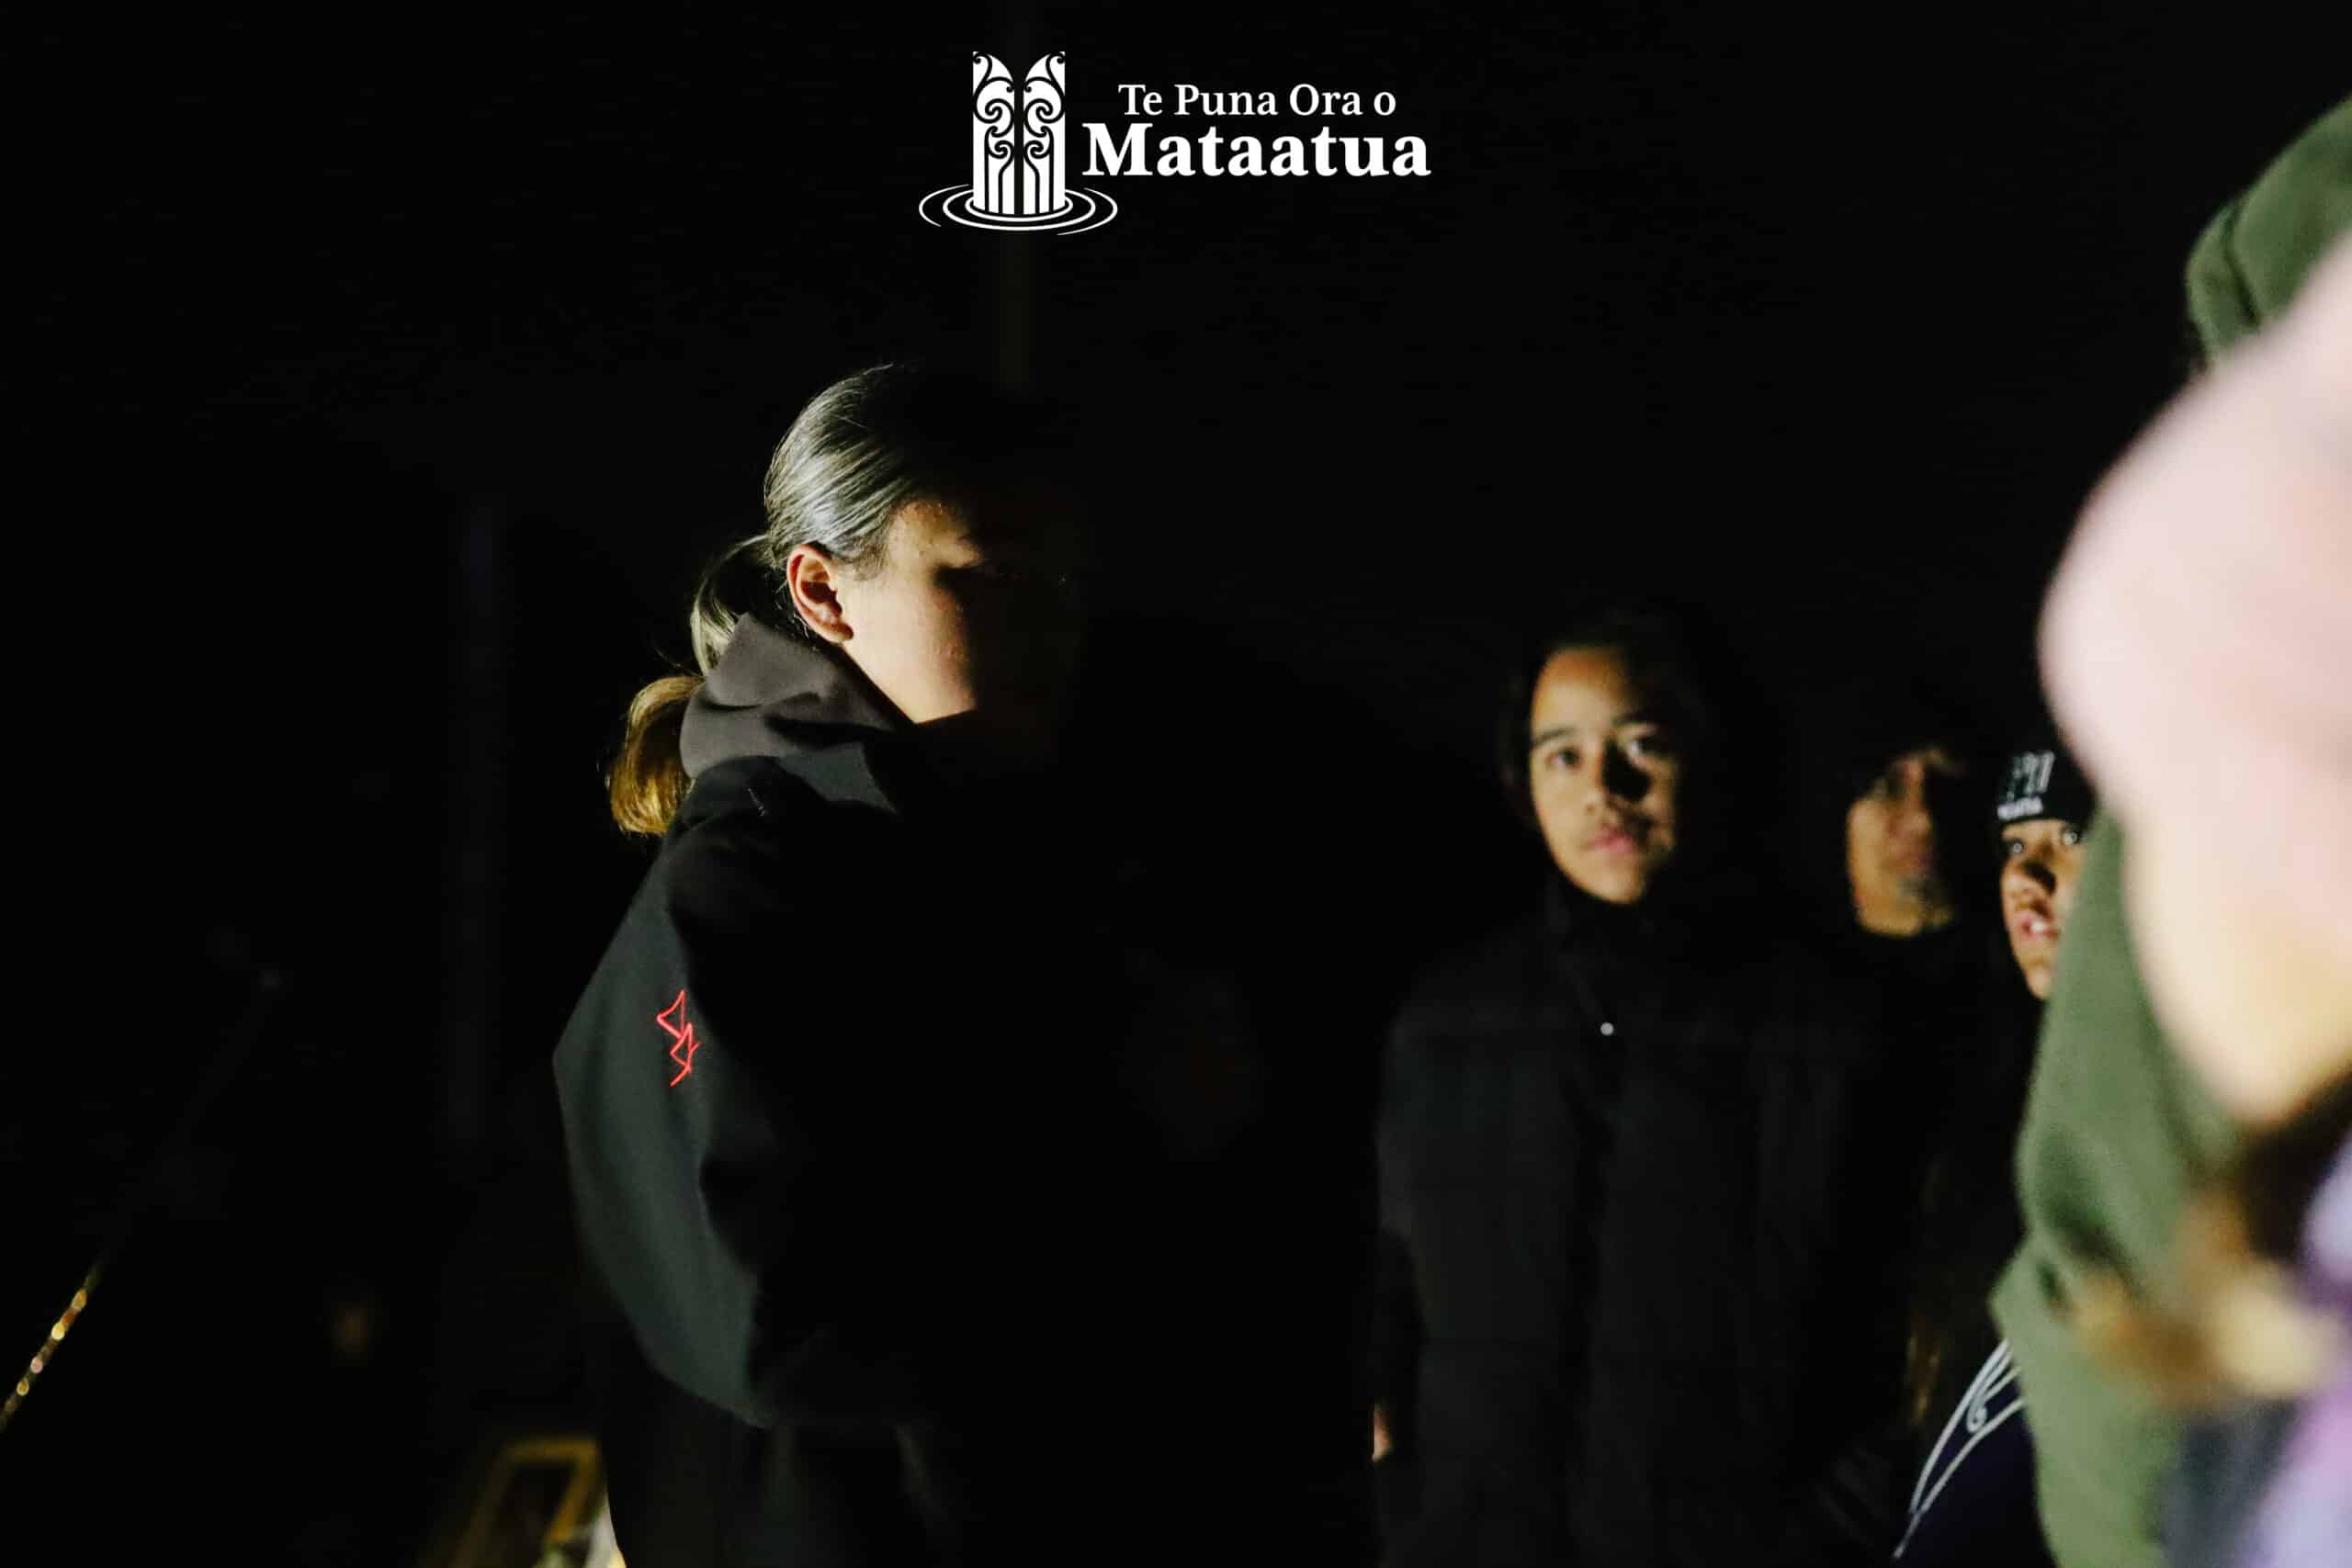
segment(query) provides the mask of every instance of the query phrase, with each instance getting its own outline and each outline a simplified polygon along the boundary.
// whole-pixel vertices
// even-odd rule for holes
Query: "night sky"
[[[757,524],[761,468],[799,403],[836,375],[888,356],[1004,366],[1083,404],[1098,460],[1098,696],[1139,844],[1205,864],[1198,916],[1334,985],[1319,1049],[1350,1082],[1403,975],[1442,942],[1507,914],[1532,871],[1481,769],[1498,661],[1545,610],[1586,593],[1668,589],[1722,617],[1765,693],[1790,705],[1866,669],[1927,669],[2000,726],[2030,720],[2039,592],[2086,488],[2190,369],[2180,265],[2205,217],[2345,89],[2344,50],[2290,30],[2310,7],[2240,7],[2225,44],[2204,18],[2150,6],[2077,6],[2014,32],[1840,30],[1758,8],[1616,6],[973,9],[962,21],[876,6],[573,23],[100,18],[19,43],[30,107],[15,185],[20,456],[18,602],[38,614],[17,720],[51,803],[22,821],[49,916],[32,986],[72,987],[77,1070],[20,1049],[1,1122],[13,1190],[45,1193],[0,1282],[0,1356],[28,1358],[246,998],[256,964],[287,976],[287,997],[0,1452],[0,1485],[111,1545],[233,1540],[257,1562],[408,1562],[470,1446],[508,1412],[563,1409],[579,1393],[551,1280],[568,1266],[546,1058],[646,858],[603,820],[599,780],[629,693],[685,656],[683,608],[703,561]],[[1074,120],[1125,125],[1115,84],[1396,94],[1394,116],[1329,120],[1335,132],[1422,137],[1427,178],[1105,178],[1121,215],[1089,234],[1010,237],[924,224],[917,198],[965,175],[968,51],[1013,55],[1066,51]],[[1313,134],[1322,116],[1220,126],[1225,134]],[[93,1493],[156,1506],[83,1515],[68,1500]],[[346,1359],[331,1351],[336,1315],[370,1326]],[[1755,765],[1779,778],[1805,761],[1794,741]]]

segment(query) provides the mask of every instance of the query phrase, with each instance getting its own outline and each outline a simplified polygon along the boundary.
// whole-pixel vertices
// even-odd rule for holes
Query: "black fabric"
[[[1973,1376],[2002,1337],[1988,1305],[1992,1289],[2023,1235],[2023,1221],[2016,1192],[2016,1151],[2030,1082],[2041,1011],[2005,953],[1992,957],[1973,1042],[1942,1064],[1931,1064],[1919,1099],[1932,1152],[1925,1174],[1915,1249],[1912,1296],[1915,1335],[1932,1364],[1923,1423],[1929,1438],[1962,1400]]]
[[[1893,1539],[1837,1540],[1838,1507],[1815,1506],[1831,1461],[1894,1410],[1900,1354],[1888,1308],[1903,1197],[1881,1178],[1896,1153],[1884,1106],[1886,1049],[1868,1011],[1801,951],[1760,939],[1753,909],[1612,909],[1555,884],[1544,912],[1439,965],[1397,1020],[1387,1050],[1381,1130],[1387,1393],[1410,1414],[1391,1487],[1393,1564],[1647,1564],[1883,1559]]]
[[[2013,749],[2005,759],[1992,816],[1996,831],[2012,824],[2037,818],[2054,818],[2075,823],[2086,829],[2096,808],[2096,797],[2088,780],[2053,737],[2037,737],[2029,744]]]
[[[1909,1524],[1895,1557],[1905,1568],[2040,1568],[2052,1562],[2036,1508],[2032,1439],[2015,1367],[2003,1345],[1977,1366],[1963,1397],[1941,1420],[1912,1492]]]
[[[1888,1045],[1879,1083],[1892,1139],[1883,1140],[1877,1174],[1890,1209],[1884,1245],[1883,1320],[1877,1329],[1905,1344],[1907,1377],[1902,1408],[1856,1438],[1830,1467],[1830,1483],[1817,1501],[1848,1521],[1848,1539],[1895,1539],[1905,1529],[1914,1483],[1939,1427],[1999,1339],[1985,1298],[2018,1233],[2012,1159],[2031,1061],[2035,1008],[2005,949],[1975,921],[1964,921],[1907,940],[1875,935],[1850,925],[1819,948],[1841,987],[1864,998]],[[1925,1377],[1911,1359],[1926,1358]]]
[[[901,735],[753,718],[737,730],[770,750],[708,760],[567,1028],[554,1062],[583,1251],[617,1538],[630,1562],[688,1564],[1177,1561],[1248,1536],[1293,1561],[1358,1562],[1369,1556],[1368,1505],[1344,1312],[1318,1305],[1281,1258],[1288,1235],[1314,1218],[1280,1166],[1283,1129],[1249,1091],[1265,1045],[1246,996],[1130,940],[1125,895],[1071,829],[1077,803],[1046,776],[951,786]],[[834,655],[770,643],[770,690],[735,706],[745,715],[826,706],[775,689],[841,679]]]
[[[1953,695],[1923,677],[1897,672],[1867,676],[1824,687],[1800,701],[1797,791],[1801,799],[1813,806],[1831,805],[1841,818],[1845,806],[1860,796],[1899,755],[1928,746],[1941,747],[1969,767],[1978,766],[1991,759],[1984,727]]]
[[[895,709],[844,656],[788,634],[752,614],[739,620],[723,656],[691,700],[681,730],[680,750],[689,775],[698,776],[722,761],[747,757],[798,757],[904,727]]]
[[[1998,907],[1990,895],[1966,907],[1946,927],[1910,937],[1885,936],[1867,931],[1849,919],[1841,929],[1815,940],[1812,949],[1836,972],[1842,986],[1871,995],[1871,1008],[1909,1054],[1900,1065],[1922,1077],[1922,1092],[1914,1111],[1915,1122],[1932,1127],[1939,1118],[1939,1090],[2017,1018],[2006,998],[2022,987],[2002,931],[1986,912]]]

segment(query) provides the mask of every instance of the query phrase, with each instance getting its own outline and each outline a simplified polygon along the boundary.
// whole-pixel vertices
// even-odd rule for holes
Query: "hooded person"
[[[1294,1393],[1240,1345],[1204,1325],[1233,1292],[1200,1172],[1248,1116],[1202,1055],[1246,1055],[1249,1027],[1227,994],[1136,952],[1053,752],[1077,649],[1077,513],[1047,479],[1060,467],[1035,412],[979,384],[889,366],[836,382],[797,417],[768,472],[768,530],[739,546],[707,580],[693,622],[702,675],[656,682],[637,701],[611,792],[622,825],[662,834],[659,852],[565,1028],[554,1062],[582,1257],[598,1417],[616,1539],[629,1561],[689,1566],[1188,1560],[1244,1532],[1292,1559],[1348,1562],[1369,1552],[1368,1528],[1348,1513],[1361,1456],[1335,1448],[1320,1471]],[[1246,1399],[1262,1418],[1237,1435],[1227,1415]]]
[[[2173,1051],[2144,989],[2144,953],[2125,897],[2126,830],[2109,810],[2094,821],[2064,971],[2049,1007],[2018,1154],[2018,1193],[2027,1234],[1992,1296],[1995,1314],[2015,1356],[2035,1446],[2037,1489],[2047,1543],[2061,1568],[2153,1568],[2162,1554],[2163,1482],[2179,1453],[2183,1424],[2138,1385],[2101,1366],[2086,1332],[2085,1306],[2111,1290],[2143,1302],[2161,1300],[2186,1197],[2231,1158],[2239,1143],[2229,1119]],[[2213,360],[2290,302],[2327,244],[2352,227],[2352,99],[2328,111],[2204,231],[2188,265],[2190,316]],[[2045,660],[2055,709],[2082,755],[2096,761],[2108,697],[2069,693],[2059,651],[2072,596],[2104,580],[2091,564],[2107,547],[2095,513],[2078,536],[2045,616]],[[2233,563],[2208,589],[2247,581],[2229,491],[2208,487],[2211,507],[2177,537],[2197,542],[2188,560]],[[2233,649],[2199,647],[2190,669],[2232,671]],[[2168,592],[2196,603],[2178,561],[2161,571]],[[2156,558],[2140,553],[2125,564],[2144,572]],[[2179,694],[2165,694],[2166,711],[2179,712]],[[2131,616],[2163,613],[2151,600]]]
[[[1978,722],[1948,694],[1925,682],[1881,678],[1833,685],[1811,700],[1798,751],[1785,881],[1803,903],[1806,924],[1825,958],[1881,999],[1904,1070],[1918,1072],[1930,1084],[1974,1043],[1982,1027],[1990,882],[1976,829],[1988,754]]]

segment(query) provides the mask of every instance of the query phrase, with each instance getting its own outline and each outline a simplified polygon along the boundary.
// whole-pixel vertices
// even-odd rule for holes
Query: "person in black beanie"
[[[1874,1099],[1884,1049],[1763,908],[1739,851],[1747,759],[1687,630],[1653,614],[1606,611],[1572,619],[1536,645],[1510,686],[1502,716],[1501,772],[1511,804],[1546,850],[1544,897],[1530,914],[1433,968],[1393,1025],[1379,1122],[1383,1244],[1377,1423],[1389,1563],[1461,1568],[1577,1562],[1620,1566],[1824,1560],[1823,1514],[1807,1506],[1817,1474],[1850,1431],[1894,1405],[1900,1346],[1871,1341],[1885,1314],[1879,1293],[1858,1283],[1900,1239],[1854,1219],[1892,1125]]]
[[[2046,730],[2008,752],[1989,816],[2005,941],[1987,951],[1990,963],[2007,973],[1987,1012],[1979,1049],[1956,1066],[1923,1198],[1907,1371],[1908,1414],[1923,1455],[1896,1557],[1905,1565],[2026,1564],[2049,1562],[2034,1499],[2031,1443],[2016,1369],[1991,1315],[1986,1297],[2021,1235],[2012,1168],[2040,1025],[2041,1005],[2051,994],[2095,801],[2088,782]]]

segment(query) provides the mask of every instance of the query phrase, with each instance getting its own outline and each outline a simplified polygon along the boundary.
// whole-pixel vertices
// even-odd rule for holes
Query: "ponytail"
[[[723,655],[744,612],[736,606],[773,593],[763,574],[764,534],[737,541],[704,572],[689,616],[689,637],[701,674],[662,676],[641,689],[631,701],[619,751],[607,778],[608,801],[615,821],[625,833],[654,837],[663,836],[684,798],[690,782],[681,753],[683,724],[690,701]]]
[[[689,781],[681,754],[681,733],[689,701],[703,684],[701,676],[673,675],[656,680],[639,691],[629,705],[623,741],[607,780],[609,804],[615,821],[625,833],[655,837],[664,834],[684,796]]]

